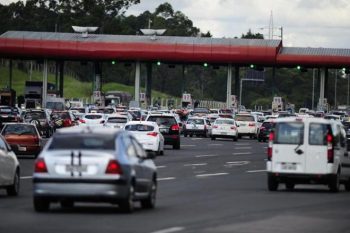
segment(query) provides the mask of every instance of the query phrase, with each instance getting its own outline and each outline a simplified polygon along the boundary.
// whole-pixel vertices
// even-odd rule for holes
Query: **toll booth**
[[[0,89],[0,105],[5,105],[15,107],[16,101],[16,91],[12,89],[6,88],[2,89]]]

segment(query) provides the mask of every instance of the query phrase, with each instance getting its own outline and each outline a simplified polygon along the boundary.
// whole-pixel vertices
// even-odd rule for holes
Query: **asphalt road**
[[[158,192],[157,207],[153,210],[142,210],[137,203],[137,210],[132,214],[124,214],[119,211],[117,206],[106,204],[77,204],[75,208],[70,210],[62,210],[58,205],[53,205],[49,213],[35,213],[32,204],[32,184],[33,158],[20,158],[22,173],[20,196],[13,198],[7,197],[4,191],[0,191],[0,232],[8,233],[13,232],[85,232],[131,232],[155,233],[190,232],[219,233],[230,232],[294,232],[350,232],[350,193],[345,191],[335,194],[329,192],[326,186],[296,186],[296,191],[287,191],[282,187],[276,192],[267,192],[265,165],[266,143],[259,143],[255,140],[242,139],[237,142],[229,140],[221,140],[211,141],[209,138],[182,138],[182,148],[178,151],[167,148],[164,156],[159,157],[155,160],[158,167]]]

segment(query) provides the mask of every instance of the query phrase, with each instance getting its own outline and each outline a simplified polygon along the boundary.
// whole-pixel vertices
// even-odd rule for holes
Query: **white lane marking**
[[[264,149],[267,149],[269,147],[264,147]]]
[[[266,172],[266,170],[250,170],[252,171],[247,171],[247,173],[255,173]]]
[[[30,176],[22,176],[24,177],[20,177],[20,179],[32,179],[34,177]]]
[[[204,166],[208,164],[206,163],[199,163],[195,164],[184,164],[184,166]]]
[[[236,147],[233,149],[238,150],[245,150],[252,149],[252,147]]]
[[[157,181],[161,181],[174,180],[177,178],[175,177],[166,177],[164,178],[158,178]]]
[[[241,146],[247,146],[251,144],[249,143],[237,143],[234,145]]]
[[[240,152],[236,153],[233,153],[233,155],[249,155],[253,153],[250,152]]]
[[[197,158],[206,157],[215,157],[219,155],[213,154],[209,154],[207,155],[198,155],[194,156]]]
[[[196,140],[203,140],[203,138],[192,138],[191,140],[195,141]]]
[[[198,178],[203,177],[218,176],[229,175],[229,173],[228,173],[214,173],[210,174],[204,174],[196,175],[196,177],[200,177]]]
[[[170,227],[172,228],[168,228],[152,232],[153,233],[172,233],[182,231],[186,228],[183,227]]]
[[[208,146],[222,146],[224,144],[208,144]]]
[[[195,147],[197,145],[181,145],[181,147]]]
[[[238,166],[245,165],[251,163],[248,161],[233,161],[231,162],[225,162],[228,164]]]
[[[164,168],[168,167],[166,166],[162,165],[160,166],[156,166],[157,169]]]

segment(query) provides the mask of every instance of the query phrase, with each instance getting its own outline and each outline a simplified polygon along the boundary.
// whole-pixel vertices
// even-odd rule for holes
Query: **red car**
[[[51,113],[51,120],[53,121],[56,128],[69,127],[73,126],[77,124],[75,118],[72,113],[71,111],[55,111]]]
[[[5,139],[11,147],[14,152],[18,155],[34,155],[36,158],[40,152],[42,148],[41,143],[41,137],[38,130],[34,124],[24,123],[8,123],[4,125],[4,126],[1,132]]]

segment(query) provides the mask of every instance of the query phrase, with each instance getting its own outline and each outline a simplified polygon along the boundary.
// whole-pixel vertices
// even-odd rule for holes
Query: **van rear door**
[[[273,172],[280,173],[305,173],[305,152],[307,148],[306,144],[304,142],[304,138],[305,124],[301,121],[287,121],[285,122],[280,122],[276,123],[275,132],[275,137],[273,145],[272,168]]]
[[[306,156],[306,174],[322,174],[327,173],[327,141],[326,137],[328,132],[331,130],[331,125],[324,123],[312,123],[312,121],[309,125],[308,135],[307,133],[308,146]]]

